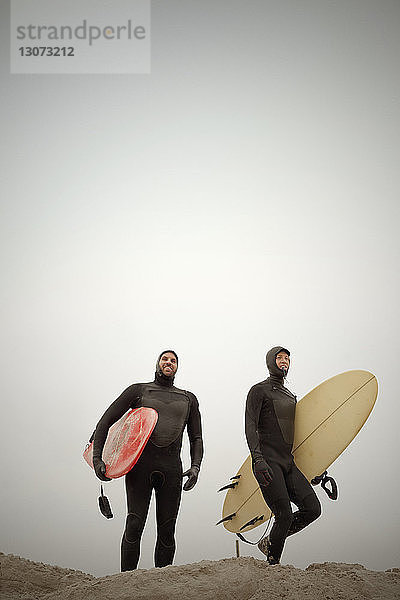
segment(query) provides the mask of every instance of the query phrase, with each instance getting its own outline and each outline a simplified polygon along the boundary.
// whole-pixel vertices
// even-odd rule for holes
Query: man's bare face
[[[177,360],[174,354],[170,352],[165,352],[161,357],[159,363],[160,368],[163,374],[167,377],[173,377],[177,370]]]
[[[290,360],[289,356],[286,352],[282,351],[276,355],[276,363],[279,369],[283,369],[287,372],[289,368],[290,364]]]

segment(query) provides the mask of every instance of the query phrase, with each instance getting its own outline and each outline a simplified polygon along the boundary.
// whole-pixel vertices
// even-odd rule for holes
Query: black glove
[[[261,486],[268,486],[271,482],[273,478],[273,470],[264,459],[260,458],[255,460],[254,467],[254,473],[256,478],[258,482]]]
[[[96,475],[100,480],[105,481],[111,481],[111,479],[107,477],[106,476],[106,466],[102,459],[97,457],[93,457],[93,465],[95,472]]]
[[[192,467],[183,473],[183,477],[187,475],[188,479],[184,485],[183,488],[186,492],[190,490],[194,487],[197,482],[199,471],[200,470],[198,466],[192,466]]]

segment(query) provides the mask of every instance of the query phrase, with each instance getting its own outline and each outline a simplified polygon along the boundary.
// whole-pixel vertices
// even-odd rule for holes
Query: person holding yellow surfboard
[[[292,451],[294,435],[294,425],[296,398],[283,384],[290,366],[290,351],[281,346],[274,346],[266,355],[267,366],[270,376],[265,380],[254,385],[250,390],[247,397],[245,419],[245,432],[252,459],[252,469],[266,503],[274,515],[274,524],[269,535],[259,542],[258,547],[266,556],[269,564],[279,564],[286,538],[290,535],[298,532],[318,518],[321,513],[321,505],[311,485],[294,462]],[[292,512],[291,502],[299,508],[296,512]]]

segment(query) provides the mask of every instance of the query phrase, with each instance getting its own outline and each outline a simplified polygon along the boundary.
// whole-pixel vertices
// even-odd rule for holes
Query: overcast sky
[[[244,401],[250,386],[266,377],[265,352],[280,343],[293,352],[288,386],[300,397],[327,378],[350,369],[368,369],[379,378],[379,394],[375,408],[361,433],[329,470],[339,483],[339,501],[333,502],[319,489],[324,516],[287,543],[282,563],[302,567],[324,561],[358,563],[379,570],[400,566],[400,534],[398,462],[399,385],[398,381],[399,299],[399,102],[400,3],[387,0],[367,1],[158,0],[152,2],[152,70],[150,75],[9,75],[9,7],[1,0],[1,105],[2,170],[1,197],[2,330],[1,391],[3,405],[1,551],[102,575],[119,571],[119,547],[125,519],[125,497],[122,479],[105,485],[116,517],[108,522],[97,510],[98,482],[80,455],[102,411],[132,382],[152,380],[156,355],[171,346],[180,357],[176,384],[197,394],[203,418],[205,455],[198,486],[183,496],[177,531],[176,564],[233,556],[236,538],[219,525],[223,496],[215,491],[228,481],[248,454],[243,428]],[[153,566],[154,515],[151,511],[143,538],[140,568]],[[262,558],[257,549],[241,544],[242,554]],[[187,441],[182,455],[188,468]],[[261,528],[248,535],[256,540]]]

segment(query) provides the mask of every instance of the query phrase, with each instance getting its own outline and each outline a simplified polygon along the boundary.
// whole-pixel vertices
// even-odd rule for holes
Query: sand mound
[[[19,598],[40,599],[54,591],[62,596],[62,592],[70,586],[75,584],[82,585],[95,579],[90,575],[77,571],[35,562],[11,555],[0,554],[1,592],[1,600],[11,600]]]
[[[140,570],[98,578],[81,572],[29,561],[15,556],[0,554],[2,582],[2,600],[129,600],[215,600],[349,600],[357,599],[392,600],[400,599],[400,568],[384,572],[369,571],[362,566],[337,563],[311,564],[306,570],[297,569],[292,566],[269,566],[263,561],[247,557],[208,561],[180,566],[172,566],[161,569]]]

